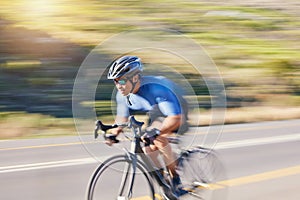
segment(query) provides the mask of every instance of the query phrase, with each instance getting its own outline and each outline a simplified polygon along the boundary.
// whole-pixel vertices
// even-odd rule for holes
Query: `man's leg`
[[[163,156],[164,161],[170,173],[171,177],[174,177],[176,174],[176,159],[172,150],[171,146],[168,141],[168,138],[167,138],[163,136],[158,136],[154,141],[155,146],[156,146]]]
[[[158,136],[154,141],[154,145],[150,145],[153,146],[152,151],[153,151],[155,147],[156,153],[156,157],[158,154],[159,151],[162,154],[164,162],[168,169],[172,178],[174,176],[176,175],[176,159],[172,150],[172,149],[171,145],[170,145],[167,137],[173,133],[169,133],[171,134],[166,134],[163,136]],[[151,129],[154,128],[161,129],[162,125],[163,118],[157,118],[157,120],[154,120],[149,128]]]
[[[145,146],[143,149],[144,153],[148,156],[149,156],[152,161],[157,168],[160,169],[163,167],[161,163],[158,159],[159,151],[157,147],[153,145],[148,145],[150,146]]]

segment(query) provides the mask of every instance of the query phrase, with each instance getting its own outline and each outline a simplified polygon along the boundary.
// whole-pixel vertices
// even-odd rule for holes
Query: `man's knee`
[[[154,152],[158,150],[156,146],[152,145],[147,146],[143,147],[143,151],[147,154]]]

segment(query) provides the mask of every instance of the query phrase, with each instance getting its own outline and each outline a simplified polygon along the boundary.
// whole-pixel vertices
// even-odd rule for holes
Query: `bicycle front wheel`
[[[154,191],[151,177],[150,176],[146,169],[140,161],[137,162],[136,172],[133,173],[132,161],[128,159],[124,154],[119,156],[115,156],[107,160],[103,163],[97,168],[92,176],[88,187],[87,196],[87,200],[150,200],[154,200]]]
[[[219,184],[220,181],[225,179],[226,176],[224,167],[221,161],[217,155],[213,150],[199,147],[183,152],[179,159],[177,171],[181,178],[182,183],[184,188],[189,191],[189,193],[180,197],[180,200],[216,200],[220,199],[225,200],[227,195],[227,188]]]

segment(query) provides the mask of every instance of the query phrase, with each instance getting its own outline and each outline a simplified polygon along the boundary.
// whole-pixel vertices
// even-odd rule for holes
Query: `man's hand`
[[[160,130],[159,130],[155,128],[149,130],[147,130],[147,128],[145,132],[141,138],[142,141],[146,144],[153,144],[153,142],[160,133]]]
[[[123,132],[123,128],[121,127],[116,127],[118,128],[111,129],[109,135],[107,132],[106,137],[105,145],[106,144],[108,145],[111,146],[115,143],[119,143],[119,140],[117,138],[118,135]]]
[[[105,145],[106,144],[110,146],[111,146],[115,143],[119,143],[119,141],[116,137],[118,136],[114,134],[107,134],[106,137]]]

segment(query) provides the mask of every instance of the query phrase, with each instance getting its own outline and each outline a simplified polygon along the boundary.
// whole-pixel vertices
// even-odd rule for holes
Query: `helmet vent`
[[[126,74],[130,76],[131,75],[139,73],[143,71],[141,62],[139,58],[135,56],[125,56],[118,59],[111,65],[107,78],[110,79],[115,79],[120,77],[126,75]]]

